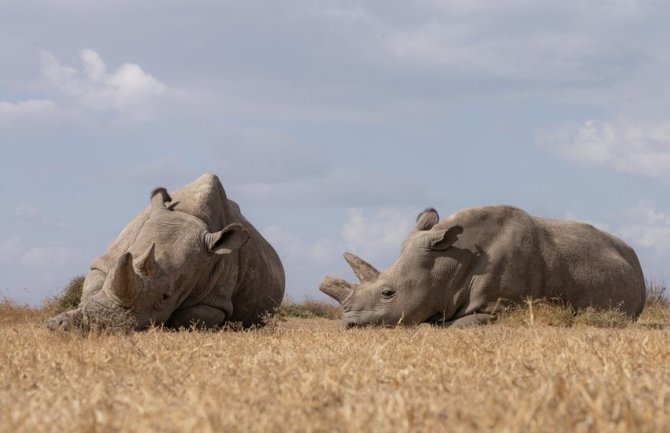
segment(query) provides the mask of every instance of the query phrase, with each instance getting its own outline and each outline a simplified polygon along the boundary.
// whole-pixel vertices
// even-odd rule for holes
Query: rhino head
[[[165,323],[201,280],[209,275],[217,256],[230,254],[245,245],[249,238],[247,230],[240,224],[234,223],[217,232],[210,232],[205,222],[190,214],[172,210],[165,203],[172,200],[164,188],[158,188],[151,193],[151,214],[127,252],[119,256],[113,267],[107,274],[100,290],[92,296],[85,299],[77,310],[64,313],[51,319],[47,324],[50,329],[97,326],[101,328],[120,328],[143,329],[153,323],[160,324]]]
[[[342,279],[326,276],[320,284],[320,290],[336,300],[343,306],[343,322],[348,327],[374,324],[379,325],[414,324],[423,322],[441,311],[444,307],[443,276],[454,272],[457,265],[453,260],[444,260],[444,252],[451,247],[463,230],[460,226],[454,226],[442,228],[434,227],[439,221],[438,213],[433,209],[428,209],[418,215],[415,229],[411,231],[402,244],[400,256],[390,268],[381,272],[362,259],[350,253],[345,253],[344,257],[359,280],[357,285]]]

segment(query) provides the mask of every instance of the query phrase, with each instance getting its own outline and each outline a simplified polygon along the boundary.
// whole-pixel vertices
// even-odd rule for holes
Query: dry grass
[[[47,332],[42,324],[49,313],[14,306],[5,301],[0,306],[0,431],[23,432],[179,432],[186,431],[209,432],[359,432],[440,431],[463,432],[666,432],[670,423],[670,330],[649,329],[636,323],[623,328],[596,328],[559,310],[543,311],[543,306],[534,306],[532,325],[526,308],[490,326],[461,330],[424,326],[391,329],[341,329],[337,320],[289,318],[275,321],[266,329],[237,332],[168,332],[158,329],[129,335],[69,334]],[[657,321],[663,307],[668,315],[669,307],[660,305],[650,320]]]

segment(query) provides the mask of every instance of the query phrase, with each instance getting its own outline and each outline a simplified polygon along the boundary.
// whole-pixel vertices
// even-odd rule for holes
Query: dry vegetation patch
[[[0,321],[0,430],[16,432],[116,432],[120,431],[277,432],[287,431],[310,432],[413,431],[494,432],[517,431],[558,432],[665,432],[670,424],[670,331],[629,326],[624,329],[543,324],[536,308],[533,325],[513,326],[510,320],[475,329],[457,330],[429,326],[343,330],[336,320],[286,318],[267,328],[253,331],[169,332],[158,329],[127,335],[49,333],[43,326],[45,314],[24,309],[12,312],[8,302],[0,310],[14,319]]]

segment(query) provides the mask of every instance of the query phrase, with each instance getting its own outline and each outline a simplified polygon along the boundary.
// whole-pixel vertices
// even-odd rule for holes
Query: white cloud
[[[398,256],[402,242],[414,225],[417,209],[410,209],[384,208],[371,215],[366,215],[361,209],[350,209],[348,220],[342,230],[346,248],[369,261],[382,262],[389,262]]]
[[[27,267],[46,268],[54,268],[66,265],[71,262],[74,257],[74,252],[70,247],[52,246],[35,246],[27,249],[21,256],[21,264]]]
[[[535,1],[518,0],[493,2],[483,1],[431,1],[423,1],[423,12],[430,14],[426,18],[390,29],[386,47],[390,55],[401,63],[459,74],[468,82],[499,80],[521,81],[525,84],[517,90],[523,92],[526,87],[536,87],[540,82],[545,90],[559,84],[561,93],[566,93],[565,84],[575,87],[598,85],[604,81],[618,80],[630,73],[638,63],[628,61],[639,53],[640,47],[625,36],[640,18],[639,11],[620,2],[608,2],[583,8],[569,2]],[[494,86],[494,90],[501,91],[510,86]],[[551,24],[546,23],[546,16],[551,16]],[[492,86],[481,86],[490,92]]]
[[[323,276],[327,274],[345,277],[351,272],[342,258],[342,254],[347,251],[354,253],[381,269],[390,265],[399,255],[401,243],[413,226],[417,210],[401,208],[380,208],[373,211],[351,208],[341,231],[341,236],[321,237],[317,239],[305,239],[276,226],[271,226],[261,229],[263,236],[270,242],[280,255],[286,271],[289,294],[295,295],[297,290],[306,290],[303,294],[314,292]]]
[[[20,220],[31,221],[29,222],[42,220],[43,214],[37,207],[29,205],[25,203],[18,203],[15,210],[15,217]]]
[[[550,148],[561,157],[588,166],[609,168],[619,172],[634,174],[664,181],[670,181],[670,122],[655,124],[646,126],[623,123],[619,124],[590,120],[579,126],[568,126],[542,131],[538,136],[539,141]]]
[[[350,208],[339,235],[322,236],[315,239],[307,239],[277,226],[269,226],[259,230],[277,251],[285,268],[287,280],[287,295],[296,298],[318,296],[325,299],[317,290],[319,283],[324,275],[335,275],[355,281],[355,277],[342,257],[343,253],[347,251],[358,255],[380,269],[388,268],[399,255],[401,243],[413,226],[417,209],[383,207],[374,210]]]
[[[157,101],[163,96],[167,94],[167,86],[156,78],[145,72],[138,64],[124,63],[114,72],[108,72],[105,63],[97,52],[86,48],[80,53],[81,70],[60,63],[52,53],[44,52],[42,58],[42,74],[56,91],[66,99],[65,103],[70,103],[85,111],[98,112],[111,111],[137,119],[143,119],[151,117]]]
[[[19,256],[25,249],[25,245],[23,240],[20,236],[16,235],[7,239],[0,241],[0,264],[6,264],[13,263],[17,256]]]
[[[52,269],[73,263],[77,258],[75,252],[71,247],[55,245],[46,246],[42,245],[29,245],[21,235],[15,235],[7,239],[0,241],[0,265],[14,266],[18,265],[27,268],[34,269]]]
[[[320,177],[331,170],[331,165],[323,151],[319,146],[295,143],[290,137],[273,131],[257,129],[241,130],[234,130],[230,128],[224,131],[217,131],[217,135],[209,139],[209,143],[204,146],[209,155],[216,161],[218,168],[217,172],[221,173],[226,182],[239,183],[251,180],[259,184],[274,184],[300,178],[304,180]]]
[[[670,253],[670,214],[658,210],[652,202],[646,200],[642,200],[636,205],[622,213],[621,219],[622,219],[621,225],[616,229],[616,233],[629,242],[651,249],[658,253]]]
[[[375,206],[397,204],[407,204],[421,202],[424,196],[424,190],[419,184],[411,179],[397,177],[376,173],[362,173],[340,170],[333,170],[315,178],[309,179],[296,178],[281,182],[253,182],[242,185],[237,188],[238,194],[242,199],[252,202],[269,204],[279,206]]]
[[[261,230],[263,235],[278,252],[287,263],[304,264],[308,262],[324,264],[330,262],[343,252],[337,250],[342,248],[342,242],[326,239],[319,239],[315,241],[307,241],[276,226],[270,226]]]
[[[19,123],[25,123],[29,121],[33,121],[47,118],[54,115],[57,109],[56,105],[52,100],[46,99],[36,99],[34,100],[28,100],[14,103],[6,101],[0,101],[0,126],[13,126]]]
[[[51,110],[55,108],[55,103],[50,100],[42,99],[44,100],[30,100],[14,103],[4,101],[0,101],[0,119],[11,116],[20,116],[31,115]]]

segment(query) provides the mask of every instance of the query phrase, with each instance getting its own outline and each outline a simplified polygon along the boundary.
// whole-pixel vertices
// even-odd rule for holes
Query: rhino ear
[[[152,243],[148,250],[137,259],[135,266],[139,273],[149,278],[153,278],[156,274],[157,266],[155,259],[155,243]]]
[[[427,208],[417,216],[416,230],[420,231],[429,230],[436,224],[439,222],[439,215],[437,211],[433,208]]]
[[[162,187],[158,187],[153,190],[150,196],[151,202],[151,206],[152,210],[157,209],[166,208],[165,203],[167,202],[171,202],[172,200],[166,189]]]
[[[438,230],[432,231],[427,235],[428,239],[428,246],[431,250],[442,251],[446,250],[450,247],[458,240],[458,236],[463,233],[463,228],[459,226],[454,226],[444,230]]]
[[[231,253],[243,247],[249,241],[249,235],[247,230],[240,223],[234,223],[227,226],[222,230],[214,233],[207,232],[204,239],[207,250],[211,253],[222,255]]]

